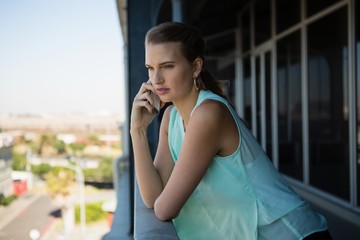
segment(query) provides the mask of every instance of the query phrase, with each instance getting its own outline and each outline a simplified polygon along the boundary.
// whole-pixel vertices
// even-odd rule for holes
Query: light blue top
[[[264,151],[227,101],[212,92],[201,90],[194,110],[205,100],[210,99],[222,102],[226,105],[234,118],[238,128],[240,139],[238,147],[234,153],[225,157],[215,156],[205,175],[180,212],[173,222],[180,239],[210,240],[214,239],[219,240],[224,239],[228,240],[277,239],[291,240],[301,239],[314,232],[328,229],[325,218],[312,210],[308,204],[290,188],[283,178],[274,167]],[[170,116],[168,138],[171,154],[176,164],[180,152],[185,134],[182,118],[174,106]]]

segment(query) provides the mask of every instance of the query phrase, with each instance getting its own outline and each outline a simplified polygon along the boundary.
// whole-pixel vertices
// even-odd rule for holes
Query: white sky
[[[0,113],[78,113],[98,112],[107,111],[124,115],[124,104],[123,45],[119,20],[115,0],[63,0],[59,1],[37,0],[9,0],[0,2]]]

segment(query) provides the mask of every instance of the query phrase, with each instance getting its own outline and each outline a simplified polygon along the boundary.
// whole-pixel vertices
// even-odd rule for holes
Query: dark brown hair
[[[200,89],[209,90],[213,92],[226,99],[227,99],[219,82],[215,79],[213,75],[204,68],[205,60],[204,54],[205,50],[205,42],[203,37],[200,31],[195,27],[187,24],[176,22],[166,22],[156,26],[152,28],[147,32],[145,40],[145,44],[157,44],[171,42],[177,42],[181,44],[181,51],[184,57],[192,64],[197,57],[203,59],[203,67],[197,80],[197,87]]]

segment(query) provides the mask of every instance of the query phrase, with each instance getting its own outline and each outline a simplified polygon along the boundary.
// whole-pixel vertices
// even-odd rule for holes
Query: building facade
[[[12,161],[11,162],[12,157],[11,152],[11,147],[9,146],[3,146],[1,147],[0,148],[0,198],[4,197],[8,197],[13,194],[13,183],[11,173],[12,173],[12,169],[11,165]]]
[[[359,227],[360,220],[360,0],[331,0],[323,1],[301,0],[200,0],[196,1],[178,0],[151,0],[147,1],[135,0],[129,1],[117,0],[126,51],[128,100],[128,118],[130,114],[132,100],[136,94],[141,83],[147,80],[147,73],[144,67],[144,39],[147,29],[164,21],[176,21],[185,22],[195,25],[204,33],[208,48],[206,56],[208,63],[207,67],[218,79],[230,81],[227,92],[238,113],[247,123],[269,156],[275,166],[289,181],[293,187],[312,203]],[[149,137],[152,150],[156,149],[158,128],[161,120],[161,116],[150,126]],[[127,153],[130,159],[130,173],[132,160],[131,147],[129,143]]]

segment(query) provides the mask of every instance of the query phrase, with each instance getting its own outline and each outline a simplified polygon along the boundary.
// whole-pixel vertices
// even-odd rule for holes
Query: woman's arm
[[[186,134],[180,155],[174,167],[170,177],[163,191],[156,201],[154,207],[156,216],[161,220],[168,220],[176,217],[187,200],[199,183],[205,174],[214,156],[224,151],[224,146],[225,138],[228,137],[230,132],[235,130],[236,125],[229,111],[222,103],[214,101],[205,101],[194,111],[187,126]],[[230,152],[236,149],[238,141],[235,137],[229,146],[225,151]]]
[[[171,173],[174,164],[171,157],[167,141],[167,131],[171,107],[168,107],[165,111],[160,128],[159,141],[158,147],[154,162],[151,156],[147,136],[146,128],[136,128],[131,130],[131,133],[133,148],[135,163],[135,171],[140,193],[145,204],[148,208],[153,208],[155,201],[161,193]]]

